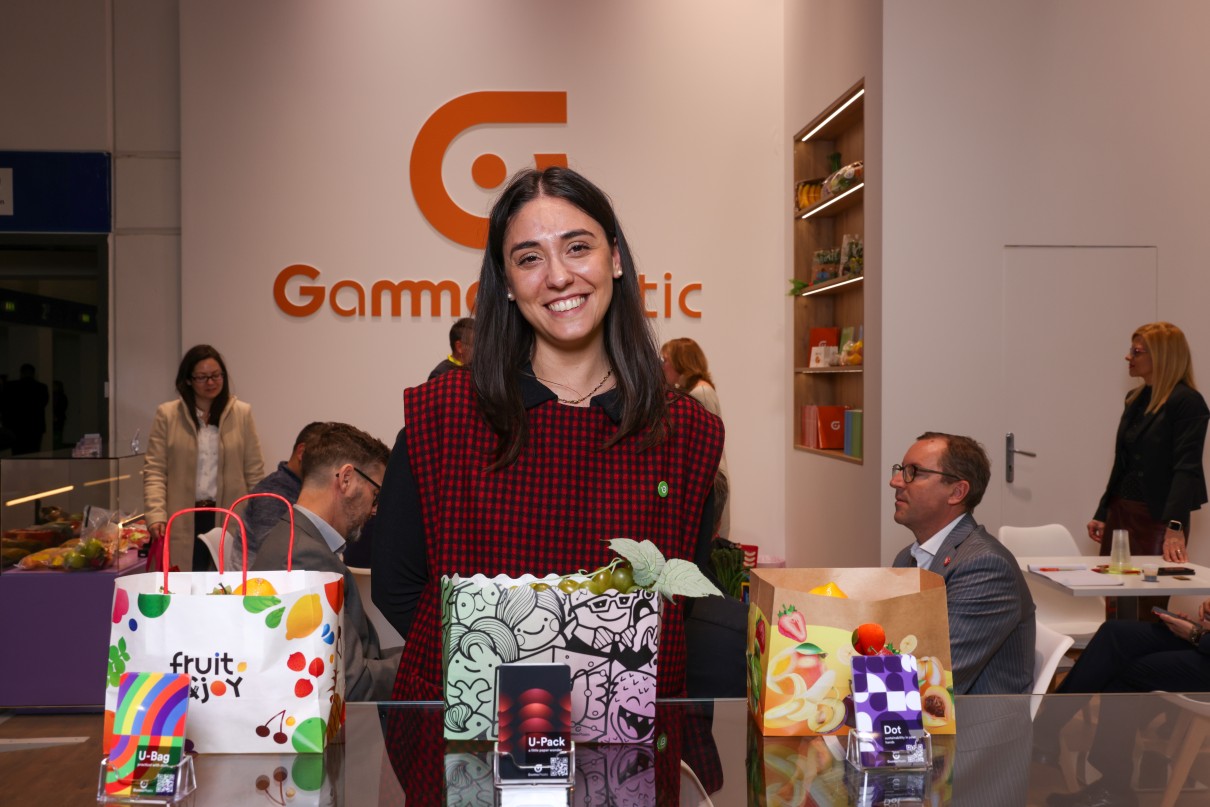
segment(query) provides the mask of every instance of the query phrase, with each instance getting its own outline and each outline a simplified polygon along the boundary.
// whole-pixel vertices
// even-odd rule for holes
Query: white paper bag
[[[343,610],[345,585],[340,573],[305,571],[265,571],[246,576],[243,572],[143,573],[116,579],[111,619],[106,715],[105,748],[109,749],[120,674],[125,671],[183,673],[191,675],[186,744],[201,753],[317,753],[339,737],[344,718]],[[238,594],[212,594],[221,585]]]

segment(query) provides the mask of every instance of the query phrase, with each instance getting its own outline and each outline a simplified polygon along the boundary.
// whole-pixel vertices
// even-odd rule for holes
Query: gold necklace
[[[567,399],[556,397],[559,403],[567,405],[577,405],[593,396],[606,382],[612,376],[612,368],[609,368],[598,384],[587,394],[577,399]],[[538,377],[535,373],[534,378],[547,384],[563,387],[567,386],[562,384]]]

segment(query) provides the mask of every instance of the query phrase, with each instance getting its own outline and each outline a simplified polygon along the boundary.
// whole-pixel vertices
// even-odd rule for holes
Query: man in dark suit
[[[1004,694],[1027,693],[1032,689],[1035,639],[1034,602],[1014,556],[973,519],[973,510],[981,500],[990,479],[990,462],[982,446],[972,438],[926,431],[907,451],[901,464],[893,465],[890,485],[895,491],[895,521],[913,531],[915,543],[901,551],[894,561],[894,567],[918,566],[943,576],[946,588],[954,694]]]
[[[375,510],[389,451],[383,442],[345,423],[327,423],[307,440],[302,459],[302,487],[295,505],[295,529],[293,553],[293,569],[337,572],[344,576],[343,659],[345,666],[345,698],[350,701],[390,699],[402,648],[382,650],[377,633],[367,616],[352,574],[340,556],[348,542],[357,540],[361,527]],[[284,516],[265,537],[251,570],[285,570],[290,541],[289,521]]]

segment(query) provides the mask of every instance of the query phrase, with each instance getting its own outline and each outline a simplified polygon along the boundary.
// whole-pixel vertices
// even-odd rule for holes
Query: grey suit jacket
[[[346,701],[390,700],[402,650],[398,648],[382,651],[376,631],[367,618],[352,572],[329,547],[316,527],[306,515],[296,511],[293,569],[336,572],[344,575],[345,595],[342,638],[345,669]],[[283,517],[266,535],[250,570],[285,570],[289,545],[289,518]]]
[[[931,569],[945,580],[955,694],[1006,694],[1029,693],[1032,687],[1035,640],[1035,607],[1026,582],[1013,555],[967,513],[946,538],[936,555]],[[909,547],[902,550],[892,564],[896,567],[916,566]]]

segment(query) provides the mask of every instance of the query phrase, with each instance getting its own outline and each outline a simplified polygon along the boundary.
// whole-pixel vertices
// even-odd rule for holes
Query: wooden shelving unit
[[[861,458],[848,456],[838,450],[807,448],[802,432],[802,407],[808,405],[839,405],[865,410],[863,365],[811,369],[808,339],[811,327],[832,326],[842,328],[864,326],[864,276],[871,269],[867,264],[861,276],[837,278],[803,290],[794,300],[793,333],[794,447],[807,453],[860,464]],[[794,179],[792,198],[799,183],[823,179],[831,173],[828,156],[839,152],[841,166],[864,159],[864,81],[860,81],[831,104],[796,134],[793,141]],[[864,181],[840,195],[822,199],[802,209],[793,204],[793,260],[795,279],[810,283],[813,257],[817,250],[840,248],[844,234],[859,234],[865,240],[864,217]]]

